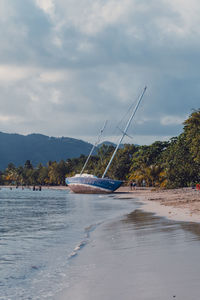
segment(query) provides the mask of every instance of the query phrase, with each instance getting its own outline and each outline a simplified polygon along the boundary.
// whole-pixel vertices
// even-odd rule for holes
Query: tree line
[[[108,171],[107,176],[114,179],[123,180],[127,182],[134,181],[139,186],[145,184],[147,186],[167,188],[185,187],[192,186],[200,182],[200,109],[192,112],[188,119],[184,123],[183,131],[178,137],[174,137],[167,141],[157,141],[150,145],[138,146],[130,144],[125,144],[123,148],[119,149]],[[0,172],[0,185],[8,185],[12,184],[17,185],[65,185],[65,177],[74,175],[80,172],[87,158],[84,154],[78,158],[68,159],[66,161],[62,160],[58,162],[50,160],[46,166],[40,164],[35,168],[28,159],[23,166],[16,167],[13,163],[10,163],[5,170]],[[85,172],[91,174],[101,177],[105,169],[114,150],[113,146],[104,144],[98,151],[97,155],[91,156]]]

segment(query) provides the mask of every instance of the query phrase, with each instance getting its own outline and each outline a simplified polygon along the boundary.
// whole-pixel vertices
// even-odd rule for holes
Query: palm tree
[[[166,171],[165,171],[163,166],[158,164],[159,165],[152,165],[148,167],[144,164],[137,169],[138,170],[133,171],[129,177],[129,180],[135,180],[140,187],[145,180],[146,186],[165,187],[167,183]]]

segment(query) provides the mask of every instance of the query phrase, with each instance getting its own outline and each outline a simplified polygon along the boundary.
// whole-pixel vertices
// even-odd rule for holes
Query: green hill
[[[79,157],[81,154],[88,155],[92,146],[91,144],[77,139],[65,137],[59,138],[51,137],[40,134],[30,134],[26,136],[18,134],[11,134],[0,132],[0,170],[5,169],[9,163],[13,163],[17,166],[24,164],[26,160],[30,160],[33,165],[36,166],[41,162],[44,166],[49,161],[56,161],[65,160],[71,158]]]

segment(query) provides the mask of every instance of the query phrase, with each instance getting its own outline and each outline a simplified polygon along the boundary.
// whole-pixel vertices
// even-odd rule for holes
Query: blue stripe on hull
[[[113,192],[121,186],[122,182],[117,180],[108,179],[85,177],[70,177],[66,178],[66,183],[73,192],[78,193],[111,193]]]

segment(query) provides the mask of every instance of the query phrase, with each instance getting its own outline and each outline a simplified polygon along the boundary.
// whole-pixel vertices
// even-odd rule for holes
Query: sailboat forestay
[[[83,171],[96,145],[97,144],[94,145],[82,170],[80,174],[76,174],[75,176],[66,178],[66,183],[69,187],[72,192],[76,193],[85,193],[89,194],[98,193],[96,194],[103,193],[111,193],[118,189],[121,185],[122,185],[123,181],[106,178],[105,177],[110,166],[115,156],[118,149],[124,138],[127,134],[127,132],[134,117],[136,113],[144,95],[146,91],[147,87],[145,86],[137,102],[136,106],[135,106],[122,134],[109,162],[101,178],[99,178],[96,176],[89,174],[84,174]],[[105,129],[105,124],[104,127]],[[103,128],[101,131],[102,132]]]

